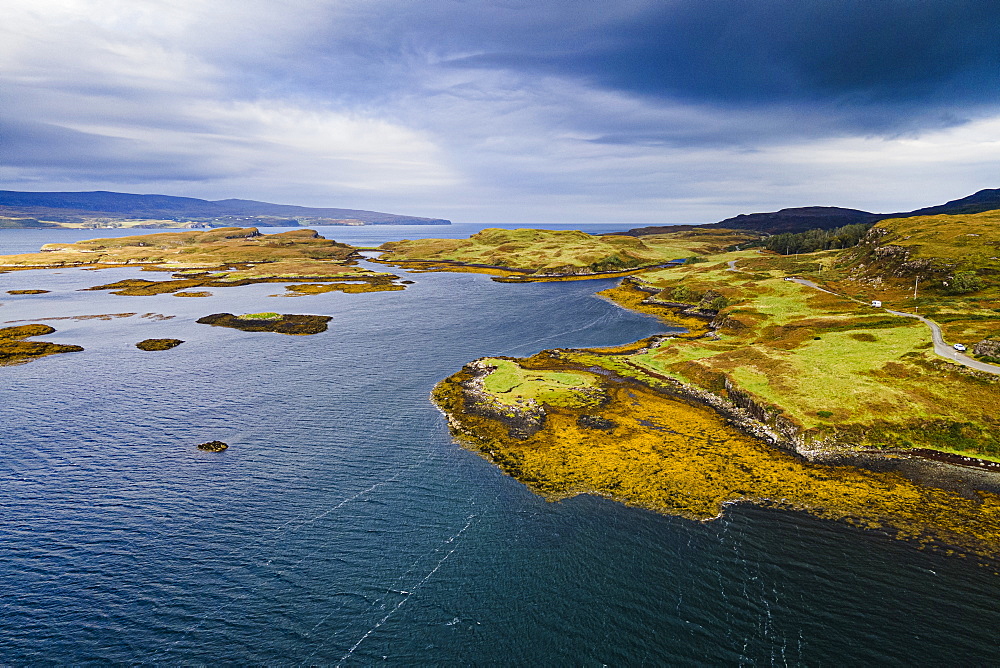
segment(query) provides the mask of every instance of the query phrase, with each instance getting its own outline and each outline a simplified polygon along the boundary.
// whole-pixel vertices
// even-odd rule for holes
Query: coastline
[[[455,439],[550,501],[587,493],[663,513],[706,522],[721,516],[729,505],[740,503],[787,508],[865,528],[886,531],[898,537],[987,557],[995,555],[1000,545],[993,516],[1000,513],[1000,464],[923,448],[876,450],[833,440],[807,438],[797,426],[772,407],[763,406],[727,379],[718,394],[623,360],[622,354],[638,353],[666,338],[711,338],[717,322],[711,313],[698,313],[701,331],[673,336],[665,334],[609,349],[550,349],[524,359],[506,358],[540,379],[546,374],[592,374],[606,395],[599,407],[558,407],[537,402],[520,410],[484,400],[484,380],[489,371],[480,359],[436,385],[431,399],[444,415]],[[689,306],[642,298],[643,313],[656,312],[665,323],[690,320]],[[634,308],[635,295],[622,301],[613,293],[600,295],[625,308]]]

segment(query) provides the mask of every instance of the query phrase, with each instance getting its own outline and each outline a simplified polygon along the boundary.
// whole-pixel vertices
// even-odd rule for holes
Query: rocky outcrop
[[[989,339],[985,339],[975,344],[973,348],[973,353],[977,356],[989,357],[996,359],[1000,359],[1000,340]]]
[[[229,445],[221,441],[215,440],[200,444],[196,447],[200,450],[210,452],[220,452],[228,449]]]
[[[577,420],[577,424],[583,428],[607,431],[613,431],[618,425],[613,421],[597,415],[581,415]]]
[[[714,321],[718,315],[718,311],[707,307],[715,299],[721,296],[720,293],[710,290],[700,297],[698,304],[694,304],[666,299],[662,297],[666,291],[646,283],[637,277],[630,276],[623,279],[623,283],[631,284],[637,289],[651,294],[641,302],[645,304],[665,307],[687,316]]]

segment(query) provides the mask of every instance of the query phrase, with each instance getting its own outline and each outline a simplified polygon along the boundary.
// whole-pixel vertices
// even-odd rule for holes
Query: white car
[[[962,344],[958,343],[957,343],[953,345],[953,347],[956,351],[963,352],[967,350],[966,346]]]

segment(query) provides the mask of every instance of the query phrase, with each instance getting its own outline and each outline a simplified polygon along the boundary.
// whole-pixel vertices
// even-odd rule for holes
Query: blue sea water
[[[661,324],[593,296],[613,281],[509,285],[475,274],[413,274],[405,292],[271,297],[284,291],[275,283],[213,290],[212,298],[124,297],[78,289],[145,273],[123,268],[94,272],[70,269],[0,274],[0,322],[131,312],[128,318],[47,321],[59,330],[44,340],[84,345],[85,350],[0,369],[0,664],[28,664],[591,665],[982,665],[1000,662],[995,630],[1000,624],[1000,577],[978,563],[796,513],[736,506],[715,522],[701,523],[655,514],[587,496],[549,504],[451,440],[443,418],[427,398],[435,382],[484,355],[526,355],[546,348],[621,344],[661,331]],[[264,310],[331,315],[329,331],[305,338],[196,325],[202,314]],[[323,234],[363,246],[402,237],[468,235],[459,227],[326,228]],[[108,231],[2,231],[0,253],[25,252],[47,241],[108,235]],[[168,352],[140,352],[133,344],[150,337],[176,337],[186,342]],[[216,438],[232,445],[223,453],[203,453],[193,446]],[[49,288],[50,294],[10,296],[6,289]]]

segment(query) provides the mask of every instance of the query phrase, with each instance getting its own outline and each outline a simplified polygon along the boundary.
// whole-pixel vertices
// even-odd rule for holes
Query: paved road
[[[839,296],[844,296],[821,287],[815,283],[811,281],[805,279],[799,278],[787,278],[784,280],[788,280],[820,291]],[[845,297],[854,301],[858,301],[858,300],[851,298]]]
[[[927,324],[931,329],[935,352],[940,356],[968,367],[989,373],[1000,374],[1000,366],[992,365],[978,361],[957,351],[943,340],[941,329],[936,323],[920,315],[884,309],[889,313],[894,315],[915,318]]]
[[[945,342],[939,325],[927,318],[916,314],[896,311],[885,308],[884,310],[892,315],[915,318],[926,324],[931,330],[935,353],[944,358],[965,366],[981,371],[994,374],[1000,374],[1000,366],[993,365],[981,362],[959,352]],[[789,278],[787,280],[831,294],[843,297],[859,303],[864,303],[859,300],[844,296],[825,289],[810,281],[800,278]]]

